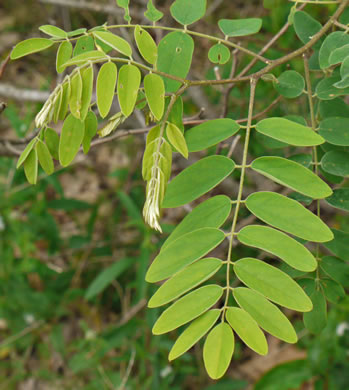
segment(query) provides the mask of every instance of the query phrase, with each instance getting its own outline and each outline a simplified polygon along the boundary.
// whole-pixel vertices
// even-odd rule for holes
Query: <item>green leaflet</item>
[[[234,20],[224,19],[219,20],[218,24],[220,29],[225,36],[232,37],[245,36],[257,33],[261,29],[262,25],[262,19],[256,18],[247,18],[245,19],[238,19]]]
[[[257,192],[252,194],[247,198],[246,203],[247,208],[258,218],[270,225],[285,231],[306,240],[317,242],[323,242],[330,241],[333,237],[332,232],[323,221],[310,211],[296,201],[279,194],[271,192]]]
[[[286,143],[291,145],[298,146],[314,146],[319,145],[325,142],[324,139],[311,129],[310,128],[289,120],[284,118],[268,118],[264,119],[257,123],[256,129],[258,132],[275,139]]]
[[[192,165],[188,167],[179,174],[169,183],[163,204],[163,208],[171,208],[180,206],[190,202],[196,199],[216,186],[226,178],[235,169],[235,163],[226,157],[222,156],[210,156],[200,160]],[[204,176],[205,180],[201,180]]]
[[[322,279],[321,282],[321,287],[323,288],[324,294],[327,300],[332,303],[336,304],[340,298],[342,298],[346,296],[345,290],[342,286],[342,285],[331,279]]]
[[[81,28],[77,29],[67,33],[68,35],[68,37],[74,37],[78,35],[84,34],[87,30],[86,28]]]
[[[333,117],[329,117],[331,118],[327,118],[320,122],[319,129],[319,134],[328,142],[334,145],[345,146],[349,146],[349,118]]]
[[[300,193],[315,199],[320,199],[328,197],[332,194],[331,188],[313,172],[307,168],[293,161],[280,157],[260,157],[253,161],[251,167],[255,171],[280,184],[288,187]]]
[[[312,310],[312,305],[311,301],[300,286],[289,276],[277,268],[257,259],[249,258],[244,258],[237,261],[234,265],[234,270],[238,278],[248,287],[260,293],[272,301],[280,305],[297,311],[306,312]]]
[[[340,74],[343,79],[348,79],[349,71],[349,56],[347,56],[342,63],[340,69]]]
[[[55,130],[51,128],[47,128],[45,131],[44,135],[44,139],[47,147],[51,155],[54,159],[59,160],[58,149],[59,151],[59,137]]]
[[[226,196],[222,195],[217,195],[203,202],[194,208],[177,226],[162,246],[161,250],[163,250],[170,244],[180,237],[197,229],[206,227],[219,228],[226,220],[230,214],[231,208],[232,207],[230,199]]]
[[[84,123],[70,114],[64,122],[62,129],[59,146],[59,158],[60,164],[64,167],[68,166],[73,160],[78,152],[84,136]]]
[[[330,65],[334,65],[343,62],[345,59],[349,54],[349,44],[347,44],[334,50],[331,54],[329,58],[329,61]]]
[[[264,333],[260,329],[256,321],[252,318],[250,314],[244,310],[237,307],[229,307],[226,312],[226,318],[228,322],[233,329],[247,346],[256,352],[261,355],[266,355],[268,352],[268,345]]]
[[[68,35],[65,31],[53,25],[44,25],[39,27],[39,30],[52,37],[57,38],[66,38]]]
[[[116,35],[109,32],[99,31],[95,31],[94,30],[93,35],[99,39],[104,43],[111,47],[115,50],[126,56],[131,58],[132,56],[132,49],[128,42],[124,39]]]
[[[323,42],[320,49],[319,56],[319,60],[320,68],[323,69],[330,67],[329,59],[330,55],[334,50],[347,44],[349,44],[349,36],[345,32],[335,31],[328,35]]]
[[[276,90],[282,95],[288,98],[295,98],[299,96],[303,93],[305,86],[305,81],[302,75],[297,72],[293,70],[287,70],[280,75],[277,80],[278,82],[274,84]]]
[[[217,285],[207,285],[196,290],[182,297],[163,312],[154,325],[152,331],[154,335],[164,334],[173,330],[189,322],[198,317],[210,308],[220,299],[223,294],[223,288]]]
[[[225,236],[223,232],[215,228],[202,228],[186,234],[173,242],[158,254],[149,268],[146,277],[146,281],[153,283],[160,281],[169,277],[195,261],[201,258],[220,244],[224,240]]]
[[[24,162],[24,171],[27,179],[30,184],[34,185],[37,183],[38,167],[38,159],[36,147],[29,152],[29,153],[27,157]]]
[[[323,245],[327,248],[334,254],[342,259],[347,260],[349,257],[349,249],[348,245],[349,239],[349,233],[335,229],[331,229],[334,235],[334,239],[333,240]],[[349,287],[349,282],[348,285]]]
[[[82,80],[81,106],[81,120],[85,120],[87,114],[89,110],[92,96],[93,88],[93,83],[94,79],[93,72],[93,66],[89,66],[88,68],[82,70],[81,74]]]
[[[68,110],[68,106],[70,98],[71,90],[70,81],[67,81],[63,83],[62,87],[63,89],[61,93],[62,93],[62,95],[59,113],[58,114],[58,119],[60,120],[64,120]]]
[[[191,64],[194,47],[194,41],[190,36],[182,32],[171,32],[164,37],[160,42],[158,46],[158,50],[157,69],[162,72],[181,78],[185,78],[189,71]],[[180,82],[164,77],[166,91],[171,93],[176,91],[180,86]]]
[[[347,262],[333,256],[326,256],[321,259],[320,265],[321,269],[331,278],[337,282],[345,287],[349,287],[349,271]],[[339,255],[342,253],[338,253]]]
[[[129,12],[129,0],[116,0],[117,5],[122,8],[124,9],[124,20],[129,23],[130,23],[131,19]]]
[[[348,87],[344,88],[338,88],[334,85],[341,80],[340,76],[336,75],[331,77],[323,78],[317,85],[315,91],[318,98],[322,100],[331,100],[339,96],[346,95],[349,93],[349,89]]]
[[[322,26],[320,23],[305,12],[301,11],[297,11],[294,15],[294,23],[293,23],[295,31],[300,40],[305,44],[309,42],[316,33],[321,30]],[[321,41],[319,41],[313,46],[315,49],[319,49],[321,45]]]
[[[82,65],[89,61],[94,61],[103,59],[107,59],[106,54],[101,51],[97,50],[93,50],[91,51],[85,52],[72,58],[64,64],[65,68],[69,66],[76,65]]]
[[[209,147],[217,144],[232,136],[238,132],[240,128],[239,124],[233,120],[228,118],[218,119],[210,120],[201,124],[190,129],[185,132],[185,137],[188,147],[189,152],[195,152],[207,149]]]
[[[193,321],[181,334],[177,339],[171,350],[169,354],[169,362],[177,358],[186,352],[194,345],[210,330],[217,320],[221,312],[219,309],[213,309],[205,313]]]
[[[349,175],[349,153],[341,151],[331,151],[326,153],[321,160],[321,166],[324,171],[333,175],[344,177]]]
[[[212,379],[218,379],[222,377],[229,367],[234,350],[234,335],[230,326],[226,322],[222,322],[212,329],[206,338],[203,351],[203,355],[205,367],[208,374]]]
[[[332,206],[342,210],[349,211],[349,188],[341,188],[337,189],[334,189],[333,194],[332,196],[326,199],[326,202]]]
[[[60,109],[62,103],[63,93],[63,89],[61,85],[58,92],[56,94],[56,98],[54,101],[54,109],[53,118],[54,123],[57,123],[59,119],[59,115]]]
[[[173,18],[179,23],[186,26],[191,24],[201,19],[205,15],[206,9],[206,0],[177,0],[170,6],[170,11]]]
[[[91,142],[93,138],[96,134],[97,133],[98,123],[96,115],[91,111],[89,111],[85,119],[84,125],[85,125],[84,137],[82,143],[84,153],[87,154],[90,148]]]
[[[292,325],[284,314],[273,304],[257,292],[247,288],[240,287],[233,290],[233,294],[240,307],[246,311],[252,316],[259,326],[272,335],[288,343],[297,343],[297,335]]]
[[[11,53],[10,58],[13,60],[20,58],[33,53],[38,52],[45,50],[53,45],[54,43],[52,40],[43,38],[31,38],[18,43],[14,48]]]
[[[27,158],[30,153],[34,147],[37,141],[37,138],[35,137],[29,142],[21,154],[17,162],[16,168],[18,169],[24,162]]]
[[[144,14],[147,19],[154,23],[161,19],[163,17],[163,13],[155,8],[155,7],[152,2],[152,0],[148,0],[147,6],[147,10]]]
[[[313,272],[317,267],[317,261],[308,249],[297,241],[285,234],[275,229],[265,226],[253,225],[249,225],[240,230],[237,236],[238,240],[245,245],[258,248],[273,254],[281,259],[294,268],[306,272]]]
[[[56,67],[57,73],[61,73],[64,71],[65,67],[65,63],[70,60],[73,51],[73,47],[70,41],[65,41],[60,44],[60,45],[57,52],[56,63]]]
[[[41,166],[47,175],[51,175],[54,171],[54,166],[51,154],[50,153],[48,147],[45,145],[46,144],[39,139],[36,145],[35,146],[37,153],[38,159],[40,163]]]
[[[215,258],[207,258],[196,262],[180,271],[162,285],[159,288],[152,297],[147,306],[151,308],[161,306],[168,303],[182,295],[205,281],[215,274],[222,266],[222,260]]]
[[[73,57],[79,56],[82,54],[93,51],[95,48],[95,44],[94,40],[90,35],[86,35],[79,38],[76,42],[73,53]]]
[[[139,70],[136,66],[132,65],[124,65],[120,68],[118,80],[117,87],[118,98],[122,113],[127,117],[130,116],[134,109],[135,104],[137,99],[138,92],[141,80],[141,74]]]
[[[230,58],[231,54],[229,49],[223,44],[219,42],[210,48],[208,55],[209,60],[213,63],[216,64],[216,63],[222,65],[228,62]]]
[[[70,92],[69,105],[71,113],[75,118],[80,119],[81,115],[81,109],[82,87],[82,82],[81,71],[79,68],[72,77],[70,81],[71,93]]]
[[[145,30],[138,25],[135,27],[134,34],[135,40],[138,48],[142,56],[147,62],[151,64],[155,64],[157,59],[157,46],[151,35]]]
[[[152,74],[147,74],[144,78],[144,90],[147,102],[151,111],[151,112],[157,121],[160,121],[163,115],[165,104],[165,88],[163,80],[159,75],[151,73]]]
[[[304,323],[305,327],[312,333],[319,334],[323,330],[327,323],[327,309],[326,300],[321,290],[315,290],[310,296],[313,303],[313,310],[303,314]]]
[[[183,134],[177,126],[171,123],[168,123],[166,129],[166,134],[171,144],[179,153],[183,155],[183,157],[188,158],[188,150],[187,146],[186,141]]]
[[[101,68],[98,75],[97,80],[96,88],[97,94],[97,103],[98,109],[102,118],[105,118],[108,114],[110,110],[114,97],[117,77],[117,69],[116,65],[112,62],[106,62]]]

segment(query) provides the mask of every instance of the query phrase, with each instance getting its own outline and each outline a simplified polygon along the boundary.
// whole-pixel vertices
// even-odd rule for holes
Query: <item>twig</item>
[[[44,320],[40,320],[35,322],[18,333],[14,335],[9,337],[0,343],[0,348],[2,348],[5,346],[14,342],[28,334],[35,330],[44,324]]]
[[[86,10],[90,11],[116,15],[123,14],[123,11],[119,8],[113,5],[103,4],[99,4],[96,2],[90,2],[82,0],[77,1],[71,0],[39,0],[41,3],[46,4],[58,5],[58,6],[74,8]]]
[[[135,349],[132,349],[131,357],[125,374],[123,378],[122,382],[118,388],[117,390],[124,390],[125,388],[125,386],[130,375],[132,368],[134,364],[136,352]]]
[[[280,94],[269,106],[262,111],[256,114],[252,117],[252,120],[258,119],[260,117],[264,115],[268,112],[276,105],[282,100],[282,96]],[[240,123],[247,122],[248,118],[242,118],[244,119],[239,119],[235,121],[238,123]]]
[[[234,151],[241,137],[240,135],[237,135],[233,140],[231,144],[230,148],[227,155],[228,158],[231,158]]]
[[[132,318],[141,310],[144,308],[147,302],[147,300],[145,299],[141,299],[135,306],[131,307],[131,309],[127,312],[125,314],[121,319],[117,325],[117,327],[119,327],[123,325],[129,321]]]
[[[0,67],[0,80],[2,77],[6,67],[9,62],[10,58],[10,53],[2,63]]]

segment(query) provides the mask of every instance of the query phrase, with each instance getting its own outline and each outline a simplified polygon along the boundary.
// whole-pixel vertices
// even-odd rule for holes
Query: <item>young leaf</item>
[[[230,326],[226,322],[222,322],[211,330],[205,341],[203,352],[204,363],[207,372],[210,377],[215,380],[221,378],[228,369],[234,350],[234,335]]]
[[[177,298],[193,288],[201,284],[215,274],[222,266],[222,260],[215,258],[207,258],[196,262],[183,269],[168,280],[157,290],[148,303],[148,307],[152,308],[161,306],[166,304]]]
[[[37,152],[38,159],[40,163],[41,166],[47,175],[51,175],[54,171],[54,166],[53,162],[52,157],[46,144],[39,139],[35,147]]]
[[[78,119],[80,119],[81,115],[81,109],[82,87],[82,81],[81,72],[79,68],[77,71],[72,77],[70,81],[71,93],[70,92],[69,104],[70,110],[72,115]]]
[[[120,70],[118,79],[117,88],[118,98],[122,113],[127,117],[133,112],[136,101],[141,80],[141,74],[139,70],[136,66],[132,65],[123,65]]]
[[[163,206],[165,208],[172,208],[180,206],[190,202],[196,199],[216,186],[232,173],[235,167],[235,163],[229,158],[222,156],[209,156],[198,161],[184,170],[170,182],[164,199]],[[201,179],[205,176],[205,180]]]
[[[95,46],[93,38],[89,35],[87,36],[83,36],[79,38],[76,42],[74,49],[73,54],[74,57],[79,56],[82,54],[93,51],[95,48]]]
[[[286,143],[291,145],[298,146],[314,146],[319,145],[325,142],[325,140],[310,128],[287,119],[283,118],[278,118],[270,118],[264,119],[257,123],[256,130],[260,133],[275,139]]]
[[[135,27],[134,34],[135,40],[138,48],[142,56],[145,60],[151,64],[155,64],[157,59],[157,46],[151,35],[144,29],[138,25]]]
[[[155,7],[152,2],[152,0],[148,0],[147,6],[147,10],[144,14],[146,18],[150,21],[154,23],[158,21],[163,17],[163,13],[155,8]]]
[[[193,321],[181,334],[176,341],[171,350],[169,354],[169,362],[177,358],[182,355],[186,352],[194,345],[210,330],[217,320],[221,312],[221,311],[217,309],[213,309],[205,313]]]
[[[177,151],[183,155],[183,157],[188,158],[188,150],[186,142],[183,133],[179,130],[177,126],[171,123],[168,123],[166,129],[166,134],[171,144]]]
[[[97,133],[98,123],[96,115],[91,111],[89,111],[85,119],[85,128],[84,137],[82,143],[84,153],[87,154],[90,148],[91,142],[93,138],[96,134]]]
[[[233,290],[233,293],[236,300],[241,308],[248,312],[260,327],[275,337],[279,338],[279,339],[289,343],[297,343],[297,335],[292,325],[284,314],[273,304],[257,292],[247,288],[240,287]]]
[[[160,121],[163,115],[165,103],[165,88],[163,80],[159,75],[151,73],[146,75],[144,79],[144,90],[147,102],[152,113],[156,120]]]
[[[218,43],[211,47],[208,53],[208,57],[211,62],[215,64],[219,64],[222,65],[228,62],[230,58],[231,54],[229,49],[223,44],[219,42],[220,43]]]
[[[253,225],[249,225],[240,230],[237,237],[240,242],[246,245],[258,248],[273,254],[281,259],[294,268],[306,272],[311,272],[315,270],[317,266],[317,261],[308,249],[297,241],[285,234],[275,229],[265,226]]]
[[[88,68],[82,70],[81,74],[82,80],[82,85],[81,106],[81,120],[85,120],[85,119],[90,107],[93,89],[93,83],[94,79],[93,74],[93,66],[89,66]]]
[[[70,41],[65,41],[60,44],[60,45],[57,52],[56,63],[56,67],[57,73],[61,73],[64,71],[65,67],[65,63],[70,60],[73,51],[73,47]]]
[[[319,129],[319,134],[328,142],[334,145],[343,146],[349,146],[349,118],[333,117],[329,117],[331,118],[327,118],[320,122]]]
[[[170,11],[173,18],[179,23],[186,26],[191,24],[201,19],[205,15],[206,9],[206,0],[177,0],[170,6]]]
[[[59,137],[55,130],[51,128],[47,128],[45,131],[44,136],[45,142],[48,149],[51,155],[54,159],[59,160],[59,153],[58,155],[59,147]]]
[[[311,301],[300,286],[289,276],[277,268],[257,259],[249,258],[244,258],[237,261],[234,265],[234,270],[238,278],[248,287],[260,293],[272,301],[280,305],[297,311],[306,312],[312,310],[312,305]]]
[[[154,325],[152,331],[153,335],[160,335],[171,331],[189,322],[198,317],[209,309],[220,299],[223,294],[223,288],[217,285],[207,285],[196,290],[188,294],[181,298],[164,311]]]
[[[305,86],[305,82],[303,76],[297,72],[293,70],[287,70],[280,75],[277,80],[278,82],[274,84],[275,88],[279,93],[287,98],[295,98],[299,96],[303,93]]]
[[[324,171],[333,175],[344,177],[349,175],[349,153],[340,151],[330,151],[325,154],[321,160],[321,166]]]
[[[131,58],[132,56],[132,49],[128,42],[124,39],[116,35],[106,31],[94,31],[93,34],[96,37],[106,44],[113,48],[113,49],[126,56]]]
[[[108,114],[110,110],[114,97],[117,78],[117,69],[116,65],[112,62],[106,62],[101,68],[98,75],[97,80],[96,88],[97,94],[97,103],[98,109],[102,118],[105,118]]]
[[[59,119],[60,106],[61,107],[63,95],[63,88],[61,85],[59,89],[56,93],[56,97],[54,100],[54,109],[52,121],[53,119],[54,123],[57,123]]]
[[[37,138],[35,137],[30,141],[21,154],[17,162],[16,168],[18,169],[24,162],[27,158],[30,153],[34,147],[37,141]]]
[[[52,37],[57,38],[63,38],[63,39],[68,37],[68,34],[63,30],[53,25],[44,25],[40,27],[39,26],[39,30]]]
[[[64,82],[62,86],[62,96],[58,118],[60,120],[64,120],[68,110],[68,106],[70,98],[71,91],[70,80],[65,82]]]
[[[347,211],[349,211],[349,188],[338,188],[340,189],[336,189],[333,191],[333,195],[326,199],[326,202],[332,206],[336,208],[341,209]]]
[[[277,193],[269,192],[257,192],[248,196],[246,203],[247,208],[258,218],[270,225],[285,231],[306,240],[317,242],[325,242],[333,239],[333,234],[326,224],[314,214],[296,201]]]
[[[64,167],[68,166],[72,162],[80,148],[84,135],[84,122],[70,114],[64,122],[62,129],[59,146],[59,158],[60,164]]]
[[[315,290],[311,295],[311,299],[313,303],[313,310],[309,312],[304,314],[303,318],[305,327],[312,333],[319,334],[323,330],[327,323],[327,309],[326,300],[323,294],[320,290]]]
[[[158,50],[157,69],[162,72],[181,78],[185,78],[189,71],[191,65],[194,46],[194,41],[189,35],[182,32],[171,32],[164,37],[159,43]],[[178,81],[167,78],[164,78],[167,93],[168,92],[174,92],[182,85]]]
[[[29,153],[27,157],[24,162],[24,171],[27,179],[29,183],[34,185],[37,183],[38,167],[38,158],[36,148],[33,148]]]
[[[256,321],[252,318],[250,314],[244,310],[237,307],[229,307],[226,312],[226,318],[228,322],[233,329],[247,346],[256,352],[261,355],[266,355],[268,352],[268,345],[264,333],[260,329]]]
[[[245,19],[235,19],[237,20],[223,19],[219,20],[218,24],[220,29],[225,36],[232,37],[245,36],[257,33],[261,29],[262,25],[262,19],[256,18],[247,18]]]
[[[280,184],[288,187],[300,193],[315,199],[320,199],[325,198],[331,195],[332,191],[330,187],[309,169],[293,161],[280,157],[270,157],[266,156],[258,158],[252,162],[251,168],[255,171]]]
[[[54,43],[52,40],[43,38],[32,38],[18,43],[14,48],[11,53],[10,58],[13,60],[23,57],[27,55],[31,54],[45,50],[53,45]]]

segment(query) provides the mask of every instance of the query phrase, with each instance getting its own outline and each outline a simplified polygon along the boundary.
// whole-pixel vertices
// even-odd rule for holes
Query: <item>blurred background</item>
[[[329,308],[327,329],[315,337],[305,332],[301,316],[287,312],[299,332],[300,341],[296,346],[287,345],[268,335],[270,353],[261,358],[238,342],[231,367],[224,379],[217,383],[209,380],[204,369],[199,345],[169,365],[167,355],[177,334],[153,336],[150,330],[160,311],[146,308],[147,301],[156,288],[144,282],[145,271],[167,235],[191,207],[165,211],[163,218],[164,235],[157,234],[144,225],[141,214],[144,200],[144,184],[141,177],[141,165],[145,135],[124,138],[94,145],[88,155],[79,154],[70,168],[58,167],[53,175],[48,177],[41,170],[39,183],[34,187],[27,183],[22,169],[16,170],[17,155],[34,129],[34,117],[61,77],[55,72],[55,52],[50,50],[7,63],[8,54],[19,40],[42,36],[37,27],[50,23],[68,31],[82,27],[91,28],[99,25],[123,23],[123,11],[115,6],[115,0],[0,0],[0,102],[7,105],[0,115],[0,390],[99,390],[103,389],[166,390],[227,390],[250,389],[277,390],[300,389],[334,389],[345,390],[349,388],[349,301],[346,297]],[[256,52],[285,24],[292,4],[284,0],[246,1],[210,0],[208,6],[207,17],[191,28],[219,36],[217,21],[222,18],[263,17],[262,32],[240,42]],[[204,89],[193,88],[184,98],[184,116],[189,123],[192,118],[216,118],[220,116],[225,93],[224,89],[208,87]],[[207,57],[210,42],[195,39],[196,46],[190,79],[228,77],[232,67],[231,61],[215,72]],[[231,90],[228,96],[228,116],[235,119],[244,118],[247,112],[248,92],[246,85],[239,85]],[[307,118],[306,97],[293,101],[281,100],[269,110],[270,115],[299,115]],[[300,46],[291,27],[267,53],[268,58],[276,58]],[[251,155],[283,155],[277,143],[255,135],[251,147]],[[278,96],[270,83],[263,83],[257,92],[257,112],[262,111]],[[147,0],[130,0],[131,15],[135,23],[148,23],[143,15]],[[325,214],[325,219],[334,227],[349,232],[349,219],[343,214]],[[246,193],[272,187],[268,180],[252,175],[247,180]],[[177,26],[168,11],[172,1],[160,0],[153,3],[165,14],[161,23],[167,26]],[[307,12],[324,22],[336,6],[307,7]],[[144,114],[140,110],[123,124],[124,129],[145,128]],[[237,184],[233,177],[222,184],[218,191],[234,197]],[[186,161],[175,155],[173,170],[177,172],[186,166]],[[256,253],[250,249],[234,248],[236,258]],[[236,57],[237,68],[242,69],[247,63],[248,57]],[[240,161],[241,149],[238,144],[234,151],[234,161]],[[298,59],[291,64],[293,68],[302,72],[302,62]],[[243,210],[241,224],[249,222],[250,215]],[[120,33],[129,40],[129,31],[121,29]],[[159,29],[154,36],[158,42],[163,34]],[[347,273],[343,278],[348,288],[349,277]],[[215,254],[224,256],[224,246]],[[222,145],[222,152],[230,146]]]

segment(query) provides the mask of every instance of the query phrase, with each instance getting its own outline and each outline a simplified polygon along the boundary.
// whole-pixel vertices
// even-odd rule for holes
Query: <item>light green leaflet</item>
[[[325,172],[338,176],[344,177],[349,175],[349,153],[341,151],[331,151],[326,153],[323,157],[321,161],[321,166]]]
[[[221,378],[228,369],[234,350],[234,335],[230,326],[226,323],[222,322],[212,329],[206,338],[203,351],[203,355],[205,367],[208,374],[214,380]]]
[[[147,10],[144,14],[147,19],[154,23],[161,19],[163,17],[163,13],[155,8],[155,7],[152,2],[152,0],[148,0],[147,6]]]
[[[321,290],[315,290],[311,295],[311,299],[313,303],[314,309],[308,313],[304,313],[304,317],[303,318],[305,327],[312,333],[319,334],[325,327],[327,323],[327,309],[326,300]]]
[[[224,19],[219,20],[218,24],[220,29],[225,36],[232,37],[245,36],[257,33],[261,29],[262,25],[262,19],[256,18],[247,18],[245,19],[238,19],[234,20]]]
[[[222,261],[220,259],[212,258],[207,258],[196,262],[180,271],[167,281],[157,290],[148,303],[148,307],[152,308],[161,306],[172,301],[211,277],[219,270],[222,265]]]
[[[189,322],[198,317],[210,308],[220,299],[223,294],[223,287],[216,285],[207,285],[196,290],[182,297],[163,312],[154,325],[152,331],[154,335],[164,334],[173,330]]]
[[[37,141],[37,139],[36,137],[32,139],[25,148],[23,152],[21,154],[17,162],[16,168],[18,169],[24,162],[27,158],[30,153],[34,147]]]
[[[74,47],[73,53],[73,57],[79,56],[80,55],[94,50],[95,48],[95,43],[93,38],[89,35],[86,35],[79,38],[78,39]]]
[[[193,321],[181,334],[176,341],[171,350],[169,354],[169,362],[177,358],[182,355],[186,352],[194,345],[210,330],[217,320],[221,312],[219,309],[213,309],[205,313]]]
[[[89,110],[92,96],[93,88],[94,75],[93,74],[93,66],[89,66],[88,68],[82,70],[81,74],[82,78],[82,84],[81,105],[81,111],[80,109],[81,115],[81,120],[85,120],[87,114]]]
[[[72,58],[64,64],[64,68],[73,65],[82,65],[87,62],[90,61],[94,61],[103,59],[107,59],[106,55],[102,51],[96,50],[92,50],[94,51],[89,51],[76,56]]]
[[[53,25],[44,25],[39,27],[39,30],[45,33],[46,34],[51,36],[55,38],[66,38],[68,35],[65,31]]]
[[[205,14],[206,10],[206,0],[177,0],[170,6],[170,11],[173,18],[179,23],[183,25],[189,25],[197,21],[202,18]]]
[[[52,121],[53,119],[54,123],[57,123],[59,119],[59,114],[62,101],[63,96],[62,91],[63,93],[63,89],[60,85],[59,91],[55,100],[54,107],[54,111]]]
[[[97,92],[97,103],[98,109],[102,118],[105,118],[108,114],[110,110],[114,97],[115,93],[115,89],[117,77],[117,67],[113,62],[109,62],[102,65],[97,78],[96,90]]]
[[[58,118],[60,120],[64,120],[68,110],[68,106],[70,98],[71,90],[71,88],[70,81],[66,81],[62,86],[63,90],[62,91],[62,96]]]
[[[29,153],[27,157],[24,162],[24,171],[27,179],[30,184],[34,185],[37,183],[38,167],[38,159],[36,147],[29,152]]]
[[[188,148],[183,134],[180,130],[176,125],[172,123],[168,123],[166,129],[166,134],[171,144],[183,157],[188,158]]]
[[[277,268],[270,265],[260,260],[252,258],[243,258],[234,263],[234,270],[238,278],[248,287],[260,293],[272,301],[280,305],[293,310],[304,312],[312,310],[312,305],[311,301],[300,286],[288,275]]]
[[[135,39],[138,49],[142,56],[147,62],[151,64],[155,64],[157,59],[157,46],[151,35],[145,30],[138,25],[135,27],[134,34]]]
[[[54,159],[59,160],[58,150],[59,148],[59,137],[55,130],[51,128],[47,128],[44,134],[44,138],[46,145],[48,148],[51,155]]]
[[[229,49],[223,44],[219,42],[210,48],[208,55],[209,60],[213,63],[217,63],[221,65],[222,65],[228,62],[230,58],[231,54]]]
[[[258,132],[270,137],[294,146],[314,146],[319,145],[325,142],[325,140],[310,128],[289,120],[284,118],[278,118],[270,118],[264,119],[256,124],[256,129]]]
[[[229,215],[232,207],[230,199],[226,196],[222,195],[217,195],[203,202],[193,209],[177,226],[162,246],[161,250],[164,250],[166,247],[177,239],[185,234],[201,228],[207,227],[218,228],[225,222]]]
[[[305,12],[301,11],[297,11],[294,15],[293,23],[295,31],[300,40],[305,44],[309,42],[316,33],[321,30],[322,26],[320,23]],[[318,41],[313,47],[319,50],[322,41]]]
[[[141,80],[141,74],[137,66],[131,65],[123,65],[120,70],[118,79],[117,88],[118,98],[122,113],[127,117],[132,113],[137,99],[138,93],[139,88]]]
[[[77,29],[67,33],[68,35],[68,37],[74,37],[78,35],[84,34],[87,30],[86,28],[81,28]]]
[[[271,192],[257,192],[252,194],[247,198],[246,203],[247,208],[258,218],[270,225],[285,231],[306,240],[317,242],[325,242],[333,239],[333,234],[326,224],[314,214],[296,201],[279,194]]]
[[[226,312],[226,318],[228,322],[233,329],[238,335],[243,342],[250,348],[256,352],[261,355],[266,355],[268,352],[268,345],[264,333],[260,329],[256,321],[252,318],[250,314],[244,310],[237,307],[229,307]]]
[[[84,137],[82,143],[84,153],[87,154],[89,150],[91,145],[91,141],[96,134],[97,132],[98,125],[98,121],[96,115],[91,111],[89,111],[85,119],[85,126]]]
[[[72,77],[70,82],[71,90],[69,101],[69,105],[70,109],[72,115],[77,118],[80,119],[81,115],[81,109],[82,87],[82,82],[81,71],[79,68]]]
[[[56,67],[57,73],[61,73],[64,71],[65,67],[65,63],[70,60],[73,51],[73,47],[70,41],[65,41],[60,44],[60,45],[57,52],[56,63]]]
[[[52,157],[46,144],[39,139],[35,147],[37,152],[38,158],[39,161],[41,166],[47,175],[51,175],[54,171],[54,166],[53,162]]]
[[[216,247],[224,240],[225,236],[223,232],[215,228],[202,228],[186,234],[182,236],[169,245],[167,248],[161,251],[150,266],[146,275],[146,281],[152,283],[158,282],[171,276],[205,255]]]
[[[185,137],[188,147],[189,152],[195,152],[207,149],[209,147],[217,144],[232,136],[237,133],[240,128],[239,124],[233,120],[228,118],[224,118],[222,119],[218,119],[210,120],[201,124],[190,129],[185,132]]]
[[[84,136],[84,123],[70,114],[64,122],[62,129],[59,146],[59,158],[60,164],[64,167],[68,166],[73,160],[78,152]]]
[[[280,75],[277,80],[277,83],[275,83],[275,89],[282,95],[288,98],[295,98],[299,96],[303,93],[305,86],[305,82],[303,76],[297,72],[293,70],[287,70]]]
[[[147,102],[151,112],[157,121],[160,121],[163,115],[165,104],[165,88],[163,79],[159,75],[151,73],[152,74],[147,74],[144,78],[144,90]]]
[[[309,169],[293,161],[280,157],[266,157],[268,156],[258,158],[252,162],[251,168],[255,171],[280,184],[288,187],[300,193],[315,199],[320,199],[328,197],[332,194],[332,190],[328,185]]]
[[[113,48],[115,50],[126,56],[131,58],[132,56],[132,51],[131,47],[128,42],[124,39],[116,35],[109,32],[98,31],[94,31],[93,34],[96,37],[106,44]]]
[[[194,47],[194,41],[190,36],[182,32],[171,32],[164,37],[159,43],[158,50],[157,69],[162,72],[181,78],[185,78],[189,71],[191,64]],[[168,92],[174,92],[181,86],[180,82],[168,78],[164,78],[166,90]]]
[[[14,48],[11,53],[10,58],[13,60],[20,58],[33,53],[42,51],[50,47],[55,43],[49,39],[41,38],[32,38],[18,43]]]
[[[317,266],[317,261],[308,249],[297,241],[285,234],[275,229],[265,226],[253,225],[249,225],[240,230],[237,236],[238,240],[245,245],[258,248],[273,254],[281,259],[294,268],[306,272],[311,272],[315,270]]]
[[[233,290],[233,294],[240,307],[246,311],[251,315],[261,328],[279,339],[289,343],[297,343],[297,335],[292,325],[285,315],[273,304],[257,292],[247,288],[240,287]]]
[[[216,186],[232,173],[235,167],[235,163],[230,159],[224,156],[210,156],[200,160],[192,165],[188,167],[179,174],[169,183],[163,204],[163,208],[172,208],[180,206],[190,202],[196,199]],[[202,177],[206,177],[203,182]]]
[[[343,146],[349,146],[349,118],[331,117],[332,118],[327,118],[320,122],[319,129],[319,134],[328,142],[334,145]]]
[[[340,189],[335,189],[332,196],[326,199],[326,202],[330,204],[331,206],[344,210],[349,211],[349,188],[338,188]]]
[[[334,50],[347,44],[349,44],[349,35],[344,32],[336,31],[328,35],[325,39],[320,49],[319,56],[319,61],[321,70],[327,68],[330,66],[329,59],[330,55]]]

